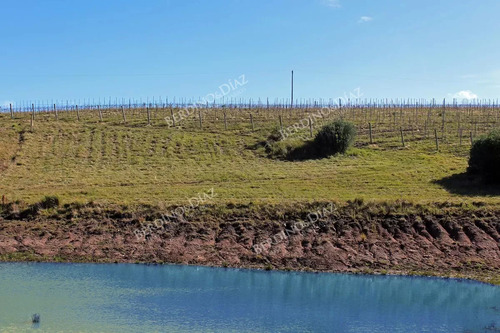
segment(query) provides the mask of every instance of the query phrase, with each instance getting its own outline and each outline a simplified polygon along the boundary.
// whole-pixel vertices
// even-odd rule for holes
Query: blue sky
[[[0,0],[0,105],[13,101],[37,101],[118,98],[150,99],[159,97],[198,98],[218,90],[220,85],[233,81],[243,74],[248,82],[237,94],[238,98],[289,98],[290,69],[295,71],[295,98],[337,98],[360,88],[364,98],[450,98],[454,96],[497,99],[500,91],[500,0],[376,0],[229,0],[225,1],[215,0],[85,0]]]

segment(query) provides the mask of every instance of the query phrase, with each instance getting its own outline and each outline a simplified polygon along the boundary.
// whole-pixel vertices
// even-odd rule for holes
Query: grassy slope
[[[269,159],[262,148],[251,148],[257,143],[265,139],[276,121],[258,123],[256,132],[252,132],[247,124],[231,124],[227,132],[221,124],[207,124],[208,129],[200,130],[193,127],[185,129],[170,129],[158,122],[151,128],[131,121],[125,126],[116,118],[99,124],[95,119],[77,122],[73,119],[51,120],[37,120],[35,130],[30,132],[28,118],[11,120],[7,115],[0,115],[0,165],[10,165],[5,171],[0,168],[0,196],[4,195],[10,200],[18,199],[32,203],[47,195],[57,195],[65,202],[94,201],[124,204],[148,203],[156,205],[161,202],[172,204],[186,203],[188,198],[213,187],[216,195],[214,203],[270,203],[325,200],[341,201],[362,198],[366,200],[389,201],[404,199],[415,202],[455,201],[499,203],[500,198],[494,190],[487,189],[483,195],[472,195],[478,188],[465,188],[466,197],[451,193],[435,182],[445,177],[465,172],[469,145],[442,144],[440,153],[435,152],[433,140],[413,140],[408,136],[406,148],[401,148],[398,137],[388,138],[376,138],[376,145],[366,145],[367,137],[361,137],[357,146],[349,152],[348,156],[317,160],[294,162]],[[19,141],[22,130],[24,140]]]

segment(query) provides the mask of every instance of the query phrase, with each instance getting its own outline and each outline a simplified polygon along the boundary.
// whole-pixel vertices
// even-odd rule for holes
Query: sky
[[[336,98],[354,94],[363,98],[473,98],[496,99],[500,94],[500,0],[245,0],[43,0],[0,0],[0,106],[30,101],[42,103],[46,101],[128,99],[155,100],[169,98],[208,99],[205,97],[244,99],[285,99],[290,97],[290,71],[294,69],[294,97],[298,99]]]

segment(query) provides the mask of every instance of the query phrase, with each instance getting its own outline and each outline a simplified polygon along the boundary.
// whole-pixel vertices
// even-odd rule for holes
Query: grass
[[[46,196],[57,196],[63,203],[76,202],[94,202],[130,205],[143,204],[186,204],[189,198],[213,188],[215,196],[210,202],[214,204],[242,203],[262,203],[267,204],[320,201],[345,201],[359,198],[368,201],[392,201],[403,199],[418,203],[441,202],[445,201],[470,203],[480,201],[490,205],[500,205],[499,190],[461,179],[454,182],[454,178],[466,171],[469,145],[465,133],[462,146],[451,134],[443,136],[437,153],[433,137],[425,138],[421,130],[415,134],[406,133],[405,148],[401,146],[399,127],[390,133],[392,118],[374,125],[375,144],[369,144],[364,119],[357,122],[360,135],[356,144],[346,155],[306,161],[287,161],[269,157],[262,145],[276,125],[276,118],[265,114],[255,117],[256,128],[253,132],[245,116],[229,115],[229,130],[225,130],[220,118],[206,116],[203,130],[199,129],[195,115],[177,128],[168,128],[159,115],[153,114],[153,126],[146,126],[142,115],[128,116],[126,125],[121,120],[119,114],[105,114],[104,122],[99,122],[95,115],[81,111],[82,117],[80,123],[70,114],[61,114],[57,122],[50,113],[37,115],[35,128],[31,131],[28,115],[18,114],[13,121],[8,114],[0,114],[0,196],[5,195],[8,201],[20,200],[29,203],[38,202]],[[450,134],[454,132],[455,118],[448,116]],[[436,124],[442,125],[436,112]],[[428,117],[428,112],[423,110],[423,118]],[[285,118],[289,124],[295,120]]]

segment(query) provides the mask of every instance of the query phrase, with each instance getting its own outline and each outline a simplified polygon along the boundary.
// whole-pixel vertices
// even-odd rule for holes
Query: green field
[[[169,110],[152,110],[148,127],[146,110],[127,110],[125,123],[120,110],[105,110],[101,122],[95,110],[80,110],[78,122],[75,112],[60,112],[58,121],[52,112],[37,114],[31,129],[29,113],[16,113],[12,120],[9,114],[0,114],[0,196],[4,195],[7,201],[21,200],[30,203],[39,201],[46,195],[57,195],[63,203],[92,201],[105,203],[133,205],[138,204],[185,204],[189,198],[213,188],[215,203],[283,203],[362,199],[366,201],[388,201],[405,200],[415,203],[440,202],[484,202],[490,204],[500,203],[500,191],[462,175],[466,171],[471,132],[474,137],[498,125],[498,109],[471,110],[465,109],[447,110],[444,117],[441,109],[359,109],[345,110],[344,117],[356,124],[359,134],[355,146],[346,155],[314,160],[298,161],[270,158],[261,144],[278,124],[280,114],[285,128],[312,114],[315,110],[237,110],[210,109],[202,111],[202,129],[199,124],[199,113],[195,112],[172,128],[162,118],[171,114]],[[373,144],[369,143],[368,122],[373,126]],[[295,135],[288,139],[292,145],[300,144]],[[300,133],[308,137],[310,128],[306,126]],[[434,128],[438,134],[439,152],[436,146]],[[317,131],[319,123],[314,123],[313,131]],[[404,148],[401,139],[401,129],[404,136]],[[223,112],[227,115],[225,129]],[[254,122],[252,130],[250,113]]]

